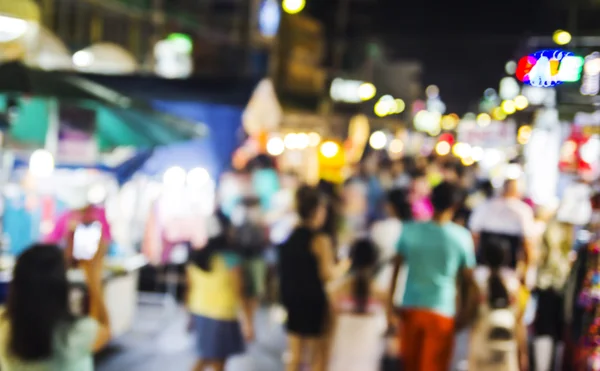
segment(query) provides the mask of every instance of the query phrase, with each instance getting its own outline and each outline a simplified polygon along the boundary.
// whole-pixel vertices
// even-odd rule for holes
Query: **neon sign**
[[[579,81],[581,78],[581,74],[584,63],[584,58],[577,56],[573,53],[560,50],[542,50],[524,57],[519,60],[516,73],[517,78],[524,83],[532,86],[541,87],[552,87],[567,82]]]

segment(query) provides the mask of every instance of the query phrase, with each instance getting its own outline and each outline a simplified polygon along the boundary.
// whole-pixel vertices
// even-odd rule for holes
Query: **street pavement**
[[[193,349],[193,336],[187,332],[187,315],[183,309],[175,305],[162,306],[158,305],[140,304],[139,310],[132,331],[116,340],[103,352],[96,357],[96,371],[187,371],[192,369],[195,360]],[[280,324],[281,316],[277,310],[269,309],[262,309],[257,315],[256,341],[250,345],[246,354],[232,359],[227,366],[227,371],[279,371],[283,370],[282,360],[286,345],[284,332]],[[455,365],[456,367],[466,355],[467,340],[465,334],[458,337]],[[454,367],[458,371],[462,368]]]

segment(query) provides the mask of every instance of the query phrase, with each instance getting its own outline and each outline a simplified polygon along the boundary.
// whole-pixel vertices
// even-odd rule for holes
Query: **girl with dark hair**
[[[245,299],[240,256],[227,250],[231,244],[230,231],[230,224],[227,218],[221,213],[217,213],[209,219],[207,229],[209,237],[206,246],[192,251],[187,269],[188,290],[186,299],[188,308],[192,316],[192,327],[196,333],[196,348],[198,360],[193,371],[204,371],[208,369],[215,371],[223,371],[227,360],[231,357],[243,353],[245,349],[244,340],[252,340],[254,332],[253,327],[253,315],[250,302]],[[241,324],[237,318],[241,314]]]
[[[331,238],[327,233],[323,233],[323,228],[327,219],[327,201],[319,190],[308,186],[299,187],[296,196],[296,207],[300,222],[287,241],[278,247],[280,287],[280,296],[282,303],[288,314],[286,326],[288,333],[290,358],[285,370],[298,371],[303,363],[309,363],[311,371],[322,371],[326,369],[327,349],[326,335],[329,328],[330,312],[325,287],[328,282],[341,276],[349,266],[348,262],[344,261],[337,265],[334,261],[334,251]]]
[[[93,371],[92,353],[101,349],[110,339],[110,331],[107,311],[104,304],[102,288],[102,258],[99,256],[89,261],[80,261],[80,266],[86,274],[90,303],[90,317],[77,317],[71,311],[69,305],[69,291],[63,250],[54,245],[37,244],[29,248],[18,258],[14,270],[6,309],[0,316],[0,366],[3,371],[22,371],[26,370],[55,371]]]
[[[527,334],[523,318],[527,301],[520,299],[524,289],[516,272],[504,267],[505,256],[510,248],[500,239],[488,241],[482,248],[482,254],[484,266],[477,268],[474,273],[475,280],[482,296],[478,315],[472,330],[469,357],[469,370],[488,371],[513,371],[526,370],[528,366]]]
[[[377,288],[375,277],[378,259],[378,252],[376,247],[369,239],[361,239],[354,243],[350,252],[350,258],[352,262],[350,273],[346,278],[336,283],[331,287],[329,292],[335,324],[332,341],[332,349],[328,371],[355,371],[378,370],[383,354],[383,335],[386,329],[386,317],[385,308],[387,301],[387,296],[383,290]]]

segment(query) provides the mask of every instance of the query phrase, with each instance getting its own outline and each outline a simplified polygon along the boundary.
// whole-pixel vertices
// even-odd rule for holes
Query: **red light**
[[[439,136],[439,142],[446,142],[452,145],[454,144],[455,140],[453,135],[449,133],[444,133]]]
[[[525,76],[529,73],[537,61],[537,59],[532,56],[525,56],[520,59],[518,63],[517,68],[515,75],[519,81],[526,82],[525,80]]]

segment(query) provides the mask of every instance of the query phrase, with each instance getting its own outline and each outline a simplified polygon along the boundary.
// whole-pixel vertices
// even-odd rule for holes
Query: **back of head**
[[[388,193],[387,197],[387,201],[390,206],[393,210],[396,217],[403,221],[408,221],[412,220],[413,216],[411,205],[409,201],[407,192],[403,190],[398,189],[394,189]]]
[[[464,193],[459,186],[449,182],[443,182],[436,186],[433,190],[431,194],[431,202],[436,213],[441,213],[450,210],[454,210],[458,208],[464,199]]]
[[[36,244],[29,248],[18,258],[15,266],[8,299],[6,317],[11,327],[9,345],[10,352],[20,360],[29,361],[36,361],[46,359],[52,355],[54,334],[60,325],[72,321],[73,317],[70,312],[68,301],[68,284],[66,274],[64,254],[61,249],[54,245]]]
[[[520,198],[520,192],[519,181],[516,179],[509,179],[505,181],[503,188],[503,193],[504,197],[509,197]]]
[[[353,244],[350,254],[352,262],[352,269],[356,276],[353,285],[353,295],[357,313],[366,313],[367,311],[370,291],[370,284],[373,272],[372,271],[378,260],[378,253],[374,244],[369,239],[360,239]]]
[[[199,249],[195,247],[190,254],[189,261],[202,270],[208,272],[212,269],[210,265],[213,254],[228,247],[231,243],[229,235],[231,228],[231,222],[222,212],[218,211],[207,219],[207,228],[208,240],[205,246]]]
[[[317,189],[308,185],[304,185],[299,188],[296,193],[296,209],[299,216],[301,220],[305,222],[310,220],[314,215],[318,208],[321,204],[323,202],[323,198],[320,191]]]
[[[506,255],[509,248],[507,242],[499,238],[495,239],[491,238],[482,247],[482,255],[484,264],[490,269],[490,276],[488,282],[488,303],[491,308],[495,309],[506,308],[510,304],[508,291],[503,281],[500,270],[504,264]]]

